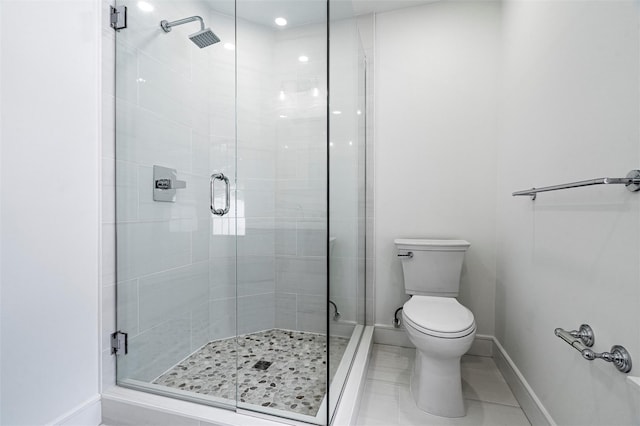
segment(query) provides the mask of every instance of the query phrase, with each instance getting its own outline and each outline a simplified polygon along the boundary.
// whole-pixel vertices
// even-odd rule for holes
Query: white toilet
[[[458,294],[462,266],[465,252],[471,244],[466,241],[459,240],[396,239],[397,253],[402,262],[405,291],[413,297],[403,305],[403,320],[410,340],[416,347],[416,358],[411,378],[411,392],[418,407],[422,410],[435,415],[446,417],[465,417],[460,370],[460,359],[470,348],[474,339],[476,328],[473,313],[454,299]]]

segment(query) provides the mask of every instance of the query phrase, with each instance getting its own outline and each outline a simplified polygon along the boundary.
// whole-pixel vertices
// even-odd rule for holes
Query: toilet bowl
[[[470,349],[475,336],[476,326],[473,313],[455,299],[458,293],[464,254],[470,245],[466,240],[453,240],[399,239],[394,241],[398,250],[397,254],[402,263],[405,291],[412,296],[403,306],[403,320],[409,339],[416,347],[416,358],[411,377],[411,393],[418,408],[431,414],[446,417],[465,417],[460,368],[460,358]]]
[[[410,384],[411,393],[418,408],[431,414],[446,417],[461,417],[465,416],[461,382],[460,365],[461,356],[469,350],[474,340],[476,327],[473,315],[469,310],[453,298],[422,296],[414,296],[403,306],[403,320],[410,340],[416,347],[416,356]]]

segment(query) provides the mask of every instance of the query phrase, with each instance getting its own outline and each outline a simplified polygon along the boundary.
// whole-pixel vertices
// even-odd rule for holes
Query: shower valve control
[[[168,190],[171,189],[182,189],[186,188],[186,182],[177,180],[174,181],[170,179],[159,179],[155,181],[155,188],[158,189]]]
[[[163,190],[171,189],[171,180],[169,179],[160,179],[155,181],[155,188],[158,189],[165,189]]]
[[[153,179],[154,183],[153,188],[153,197],[154,201],[167,202],[176,202],[176,189],[182,189],[186,188],[186,181],[177,180],[177,170],[159,166],[153,166]]]

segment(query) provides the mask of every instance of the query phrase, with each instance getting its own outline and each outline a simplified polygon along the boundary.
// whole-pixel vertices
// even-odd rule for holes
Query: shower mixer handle
[[[177,180],[177,170],[161,166],[155,165],[153,167],[153,200],[159,202],[176,202],[177,189],[185,189],[187,186],[187,182],[182,180]]]
[[[155,188],[164,190],[175,189],[186,189],[186,181],[165,179],[161,179],[155,180]]]
[[[212,214],[219,216],[223,216],[229,212],[230,208],[230,186],[229,179],[222,173],[211,174],[210,183],[210,210]],[[216,180],[222,180],[225,184],[225,207],[222,209],[215,209],[215,197],[214,184]]]

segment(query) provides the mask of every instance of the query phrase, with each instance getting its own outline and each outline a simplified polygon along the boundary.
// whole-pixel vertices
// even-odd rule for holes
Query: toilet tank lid
[[[394,242],[397,245],[408,245],[428,247],[462,247],[467,248],[471,245],[468,241],[462,240],[455,240],[433,239],[395,239]]]

